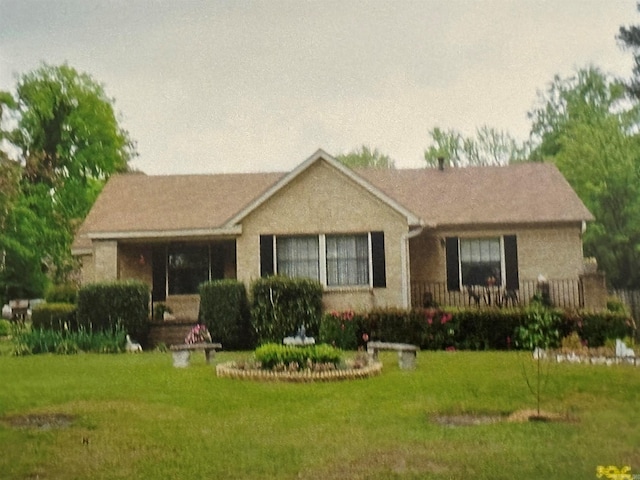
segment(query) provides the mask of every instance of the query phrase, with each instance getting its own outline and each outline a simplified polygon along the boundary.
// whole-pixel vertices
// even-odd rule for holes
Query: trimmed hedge
[[[278,366],[287,366],[295,362],[300,368],[304,368],[311,364],[332,364],[337,366],[341,362],[342,356],[341,351],[329,345],[322,344],[307,346],[289,346],[273,343],[268,343],[258,347],[255,351],[255,360],[260,363],[263,369],[272,369]]]
[[[49,286],[45,292],[45,299],[47,303],[62,303],[75,304],[77,300],[77,295],[78,289],[76,285],[71,283],[64,283],[66,284],[53,285]]]
[[[216,280],[199,285],[200,303],[199,318],[200,322],[206,325],[214,341],[221,342],[225,349],[247,349],[254,345],[246,288],[243,283],[235,280]]]
[[[435,350],[452,349],[475,350],[503,350],[516,348],[516,336],[519,327],[527,326],[532,308],[495,309],[461,308],[430,308],[409,310],[393,309],[378,309],[367,313],[333,312],[325,314],[322,319],[320,341],[347,349],[353,349],[364,344],[364,336],[370,340],[417,344],[423,349]],[[634,336],[636,329],[632,319],[622,312],[568,312],[557,309],[548,309],[549,313],[561,339],[575,332],[591,347],[603,346],[607,340]]]
[[[148,332],[150,312],[150,289],[147,284],[137,281],[117,281],[91,284],[81,288],[78,292],[77,313],[78,325],[93,331],[113,331],[118,325],[139,342],[144,343]]]
[[[251,287],[251,319],[258,343],[273,342],[282,342],[283,338],[293,334],[304,324],[307,336],[317,336],[319,332],[320,322],[322,315],[322,300],[323,288],[319,282],[305,279],[295,279],[275,276],[255,280]]]
[[[59,331],[64,330],[68,330],[77,331],[78,325],[76,314],[76,305],[69,303],[42,303],[35,307],[32,312],[32,327],[35,329],[43,329]]]

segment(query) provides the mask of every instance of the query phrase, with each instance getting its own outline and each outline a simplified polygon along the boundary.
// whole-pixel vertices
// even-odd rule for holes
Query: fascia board
[[[238,226],[209,229],[170,230],[144,231],[101,232],[96,232],[86,235],[92,240],[135,239],[156,238],[174,238],[189,237],[212,236],[227,236],[231,235],[236,236],[242,234],[242,228],[239,224]]]

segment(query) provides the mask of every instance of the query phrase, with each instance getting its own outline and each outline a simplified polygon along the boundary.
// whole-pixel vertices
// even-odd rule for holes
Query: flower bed
[[[243,379],[265,381],[274,381],[297,382],[303,383],[307,382],[324,381],[354,380],[368,378],[380,374],[382,367],[382,363],[378,362],[370,362],[368,365],[357,368],[332,369],[322,370],[307,369],[299,370],[269,370],[258,368],[247,368],[243,365],[239,365],[235,362],[227,362],[216,366],[216,373],[218,377],[239,379]]]

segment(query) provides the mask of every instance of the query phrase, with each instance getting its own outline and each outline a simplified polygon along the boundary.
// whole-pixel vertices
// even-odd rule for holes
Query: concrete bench
[[[383,350],[392,350],[398,352],[398,357],[399,367],[402,369],[411,369],[415,368],[417,353],[419,347],[409,344],[372,341],[367,343],[367,353],[376,361],[378,356],[378,351]]]
[[[30,303],[28,299],[19,299],[15,300],[9,300],[9,307],[11,310],[11,320],[25,320],[27,316],[29,308]]]
[[[187,367],[189,364],[189,359],[191,351],[204,351],[205,355],[206,363],[210,364],[211,358],[215,356],[216,350],[222,349],[222,345],[219,343],[197,343],[193,344],[179,344],[170,346],[170,351],[172,351],[173,357],[173,363],[174,367]]]

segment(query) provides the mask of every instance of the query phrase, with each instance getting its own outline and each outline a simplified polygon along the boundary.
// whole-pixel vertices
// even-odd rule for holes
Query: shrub
[[[255,351],[255,360],[261,364],[263,369],[273,369],[279,366],[288,366],[292,364],[296,364],[303,368],[315,364],[332,364],[337,366],[341,362],[342,358],[341,351],[329,345],[322,344],[307,346],[289,346],[273,343],[268,343],[258,347]]]
[[[559,340],[576,332],[585,343],[595,347],[603,345],[606,339],[634,337],[636,328],[631,317],[625,314],[605,311],[596,312],[586,311],[564,311],[560,309],[547,308],[537,302],[528,307],[520,308],[433,308],[406,310],[396,309],[378,309],[365,314],[348,311],[327,313],[323,316],[320,331],[321,341],[332,344],[344,349],[353,349],[365,342],[362,337],[366,334],[370,340],[417,344],[423,349],[440,350],[451,348],[467,350],[502,350],[518,346],[524,349],[524,340],[520,335],[534,323],[540,323],[538,317],[543,311],[549,332],[555,332],[549,346],[558,346]]]
[[[361,340],[363,333],[363,321],[362,316],[352,311],[336,312],[335,311],[323,315],[319,330],[319,341],[332,345],[343,350],[355,350],[359,344],[359,337]]]
[[[67,330],[58,330],[38,328],[30,328],[26,326],[17,326],[12,339],[14,344],[14,355],[21,355],[45,353],[68,354],[74,354],[80,351],[102,353],[117,353],[124,352],[126,332],[117,325],[112,331],[100,331],[96,332],[88,330],[81,326],[77,331]]]
[[[589,347],[599,347],[604,345],[607,340],[613,340],[617,338],[634,337],[636,333],[636,326],[630,316],[625,313],[621,313],[605,311],[595,312],[588,312],[584,311],[579,313],[579,320],[572,319],[571,323],[575,325],[575,329]]]
[[[308,336],[316,336],[319,332],[319,326],[322,313],[322,300],[323,288],[319,282],[306,279],[293,279],[282,277],[275,276],[256,280],[251,286],[251,320],[257,339],[258,343],[270,342],[280,342],[285,337],[295,332],[300,326],[304,325]]]
[[[0,337],[9,336],[11,332],[11,324],[8,320],[4,319],[0,319]]]
[[[118,325],[133,337],[144,343],[148,330],[150,291],[148,284],[136,281],[118,281],[92,284],[80,289],[78,293],[77,315],[79,324],[89,330],[94,331],[113,331]]]
[[[45,299],[47,303],[61,303],[76,304],[77,296],[78,289],[76,285],[72,283],[65,283],[63,284],[53,285],[49,286],[45,292]]]
[[[612,296],[607,299],[606,307],[608,311],[616,313],[629,314],[628,309],[624,302],[620,298],[616,296]]]
[[[243,283],[235,280],[217,280],[201,284],[200,289],[200,302],[199,321],[207,326],[212,338],[222,343],[226,349],[246,349],[254,345],[246,288]]]
[[[32,312],[32,324],[34,329],[67,330],[77,330],[78,326],[76,316],[76,306],[69,303],[42,303],[35,307]]]

